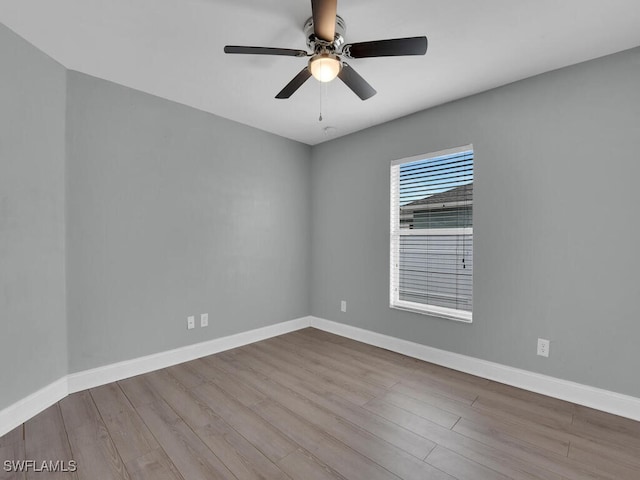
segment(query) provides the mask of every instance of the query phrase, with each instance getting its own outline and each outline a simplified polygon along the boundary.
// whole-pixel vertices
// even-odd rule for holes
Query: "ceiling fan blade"
[[[303,50],[290,49],[265,47],[245,46],[240,46],[228,45],[224,47],[224,52],[228,54],[244,54],[267,55],[292,56],[297,57],[307,57],[307,52]]]
[[[420,37],[413,37],[363,42],[344,45],[342,52],[348,58],[380,57],[389,56],[425,55],[428,43],[425,36]]]
[[[337,0],[311,0],[314,31],[316,37],[327,42],[333,42],[335,37],[335,30],[337,10]]]
[[[275,98],[280,99],[288,99],[294,93],[307,81],[311,74],[307,66],[305,66],[281,91],[277,94]]]
[[[377,93],[375,89],[362,77],[352,68],[348,64],[343,62],[343,66],[338,76],[361,100],[366,100]]]

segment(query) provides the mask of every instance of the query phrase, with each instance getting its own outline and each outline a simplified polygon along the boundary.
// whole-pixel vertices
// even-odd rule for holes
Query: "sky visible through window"
[[[410,203],[427,198],[433,195],[447,191],[457,187],[473,183],[473,150],[435,157],[400,165],[400,206],[404,206]]]

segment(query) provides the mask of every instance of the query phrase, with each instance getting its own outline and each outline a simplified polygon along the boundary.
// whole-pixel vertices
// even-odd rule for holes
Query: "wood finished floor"
[[[640,480],[640,423],[450,370],[310,328],[179,365],[71,395],[0,439],[0,460],[75,460],[79,466],[76,474],[10,473],[0,470],[0,479],[75,478],[91,480],[122,479],[302,479],[408,479],[463,479]]]

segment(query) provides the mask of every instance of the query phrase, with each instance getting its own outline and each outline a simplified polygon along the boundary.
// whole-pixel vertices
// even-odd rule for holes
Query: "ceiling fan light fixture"
[[[344,36],[346,29],[345,21],[337,14],[337,0],[311,0],[312,16],[303,24],[303,29],[309,51],[285,48],[227,45],[223,48],[225,53],[234,54],[271,55],[298,57],[310,57],[307,65],[274,97],[278,99],[288,99],[312,76],[317,80],[324,83],[330,82],[337,77],[354,93],[362,100],[367,100],[376,94],[376,90],[347,63],[342,60],[375,57],[388,57],[422,55],[426,53],[428,44],[426,36],[387,39],[344,44]]]
[[[322,82],[329,82],[335,79],[340,72],[342,65],[337,55],[326,53],[321,53],[313,56],[309,61],[309,69],[313,77]]]

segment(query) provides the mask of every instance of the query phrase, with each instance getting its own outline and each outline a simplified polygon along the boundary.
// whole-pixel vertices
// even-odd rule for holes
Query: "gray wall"
[[[67,264],[70,373],[305,316],[310,311],[310,147],[80,73],[68,72],[68,175]],[[208,313],[210,327],[186,330],[186,316]]]
[[[0,24],[0,346],[0,410],[66,374],[67,362],[65,293],[65,69]]]
[[[314,315],[451,351],[640,397],[636,368],[640,363],[640,306],[639,256],[640,235],[638,183],[640,176],[640,49],[635,49],[532,78],[404,118],[312,148],[312,311]],[[390,160],[462,145],[473,142],[475,153],[474,231],[474,322],[469,325],[388,308],[389,256],[389,166]],[[550,358],[536,357],[537,337],[551,339]],[[348,300],[348,313],[340,313],[340,300]]]

